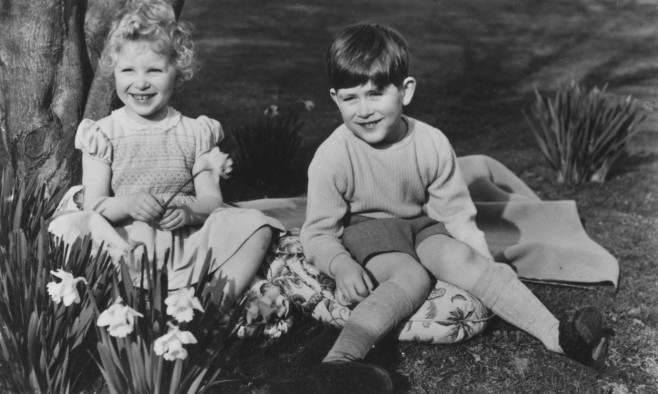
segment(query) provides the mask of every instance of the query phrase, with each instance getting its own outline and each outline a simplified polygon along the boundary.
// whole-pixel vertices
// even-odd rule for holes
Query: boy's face
[[[330,95],[336,103],[346,126],[352,133],[369,144],[374,146],[391,144],[401,140],[406,135],[406,127],[401,118],[403,106],[409,104],[415,89],[415,80],[410,77],[405,79],[401,87],[397,87],[391,84],[380,89],[371,81],[353,88],[330,89]]]

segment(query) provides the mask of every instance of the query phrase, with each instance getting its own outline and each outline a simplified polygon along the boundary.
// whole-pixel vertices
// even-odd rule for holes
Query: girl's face
[[[168,57],[152,50],[149,41],[127,41],[118,53],[114,73],[116,89],[118,96],[125,105],[128,115],[139,122],[156,121],[164,119],[167,114],[167,104],[173,92],[176,78],[176,69],[171,65]]]

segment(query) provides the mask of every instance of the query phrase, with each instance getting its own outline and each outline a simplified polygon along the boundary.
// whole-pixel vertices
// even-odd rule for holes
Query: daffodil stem
[[[192,177],[179,187],[175,192],[163,205],[165,212],[169,205],[173,200],[182,190],[185,187],[191,182],[195,179],[196,176],[205,171],[207,171],[210,169],[203,169],[197,173],[192,175]]]

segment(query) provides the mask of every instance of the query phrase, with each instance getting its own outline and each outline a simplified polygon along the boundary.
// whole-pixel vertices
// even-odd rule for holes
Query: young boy
[[[346,28],[332,43],[327,54],[330,94],[337,105],[344,123],[319,147],[309,168],[307,217],[301,233],[305,254],[323,273],[335,279],[338,290],[348,302],[358,303],[331,350],[309,379],[324,392],[392,392],[392,382],[387,372],[380,367],[360,362],[373,346],[424,302],[431,287],[432,276],[469,291],[502,318],[539,339],[550,352],[562,353],[589,366],[601,367],[605,361],[608,339],[612,332],[604,323],[601,314],[593,308],[584,308],[562,323],[523,285],[509,265],[494,263],[482,233],[475,224],[476,211],[448,140],[438,129],[403,115],[403,107],[411,102],[417,81],[408,75],[408,55],[406,42],[397,31],[375,24],[361,24]]]

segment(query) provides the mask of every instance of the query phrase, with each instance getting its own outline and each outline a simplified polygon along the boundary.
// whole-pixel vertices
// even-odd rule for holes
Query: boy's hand
[[[332,264],[331,270],[335,280],[338,291],[343,294],[345,301],[353,303],[358,303],[367,297],[374,288],[373,284],[368,274],[359,263],[348,257],[338,256]]]
[[[192,220],[192,213],[190,208],[184,205],[179,206],[169,207],[166,211],[162,219],[158,223],[161,229],[168,231],[173,231],[182,228],[191,224]]]
[[[139,193],[134,195],[130,202],[131,204],[128,210],[129,215],[135,220],[141,221],[149,223],[156,222],[161,218],[164,212],[164,208],[162,207],[161,203],[156,197],[149,193]]]

